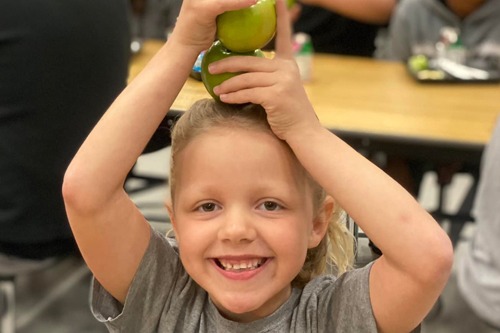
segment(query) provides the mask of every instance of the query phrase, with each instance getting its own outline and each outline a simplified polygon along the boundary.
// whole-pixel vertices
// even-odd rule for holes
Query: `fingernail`
[[[213,92],[217,95],[219,95],[220,90],[219,86],[217,86],[213,88]]]
[[[213,74],[213,73],[216,68],[216,66],[212,64],[211,63],[208,67],[208,69],[209,73]]]

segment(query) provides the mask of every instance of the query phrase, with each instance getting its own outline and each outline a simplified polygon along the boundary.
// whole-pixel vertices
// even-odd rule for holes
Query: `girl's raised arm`
[[[107,291],[123,304],[128,289],[142,257],[149,243],[150,229],[144,218],[124,191],[123,187],[126,177],[149,140],[168,111],[188,76],[199,53],[211,44],[215,35],[215,17],[225,11],[247,7],[255,3],[255,0],[184,0],[176,26],[170,38],[141,73],[116,99],[92,131],[81,147],[66,171],[63,187],[63,195],[70,224],[79,247],[85,260],[95,276]]]

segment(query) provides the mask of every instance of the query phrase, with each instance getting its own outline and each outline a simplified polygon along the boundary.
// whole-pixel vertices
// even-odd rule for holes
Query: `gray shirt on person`
[[[472,13],[462,19],[456,15],[439,0],[401,0],[395,10],[389,26],[388,53],[388,59],[406,61],[414,54],[423,54],[433,59],[436,55],[436,44],[441,38],[441,29],[445,27],[454,28],[459,32],[459,36],[464,46],[467,50],[467,64],[474,67],[489,69],[500,69],[500,0],[488,0]]]
[[[479,185],[474,203],[473,212],[476,222],[476,229],[471,241],[467,243],[457,261],[457,275],[458,285],[463,296],[478,316],[495,326],[500,328],[500,250],[499,246],[500,238],[500,210],[499,206],[500,198],[500,119],[499,117],[492,137],[484,152],[483,157]]]
[[[303,290],[294,288],[288,300],[270,316],[250,323],[238,323],[224,318],[211,301],[208,294],[190,278],[184,269],[179,258],[175,242],[152,230],[150,243],[135,276],[123,306],[104,290],[97,280],[94,280],[91,301],[93,314],[97,319],[105,324],[110,332],[131,332],[135,333],[162,332],[202,333],[207,332],[235,333],[260,332],[286,333],[293,332],[301,333],[308,332],[377,332],[376,325],[371,306],[369,292],[369,274],[371,265],[345,273],[338,279],[331,275],[327,275],[314,279]]]

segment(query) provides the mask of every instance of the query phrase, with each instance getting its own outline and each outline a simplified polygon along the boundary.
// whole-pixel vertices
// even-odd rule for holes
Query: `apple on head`
[[[232,52],[228,50],[224,47],[220,41],[215,41],[209,49],[204,54],[201,66],[201,75],[202,81],[205,87],[210,94],[215,100],[220,101],[219,97],[213,92],[213,88],[226,80],[241,73],[229,73],[213,74],[209,73],[208,68],[209,64],[216,61],[232,56],[238,55],[249,56],[253,56],[264,57],[264,53],[259,49],[248,52],[242,53],[238,53]]]
[[[226,48],[231,51],[240,53],[247,52],[262,48],[270,42],[274,36],[276,31],[276,15],[275,0],[259,0],[257,3],[249,7],[238,10],[225,12],[217,17],[217,37]]]
[[[275,0],[258,0],[257,3],[249,7],[234,11],[230,11],[220,14],[217,18],[217,36],[218,40],[214,42],[204,55],[201,65],[201,79],[206,89],[215,100],[220,101],[220,98],[213,92],[213,88],[228,79],[242,73],[224,73],[213,75],[208,72],[208,66],[212,62],[236,55],[265,57],[263,53],[260,49],[267,45],[275,35],[277,20],[276,15]]]

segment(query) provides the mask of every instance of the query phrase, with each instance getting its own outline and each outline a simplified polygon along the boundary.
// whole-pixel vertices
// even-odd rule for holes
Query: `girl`
[[[94,314],[114,332],[374,332],[408,332],[420,323],[439,295],[447,280],[451,267],[452,250],[448,238],[436,222],[399,185],[320,124],[301,84],[290,41],[291,33],[283,0],[277,0],[278,30],[275,58],[232,57],[211,65],[211,73],[244,72],[215,88],[223,102],[238,105],[229,106],[207,101],[200,101],[180,119],[173,134],[171,182],[171,201],[167,204],[177,241],[169,240],[153,231],[122,188],[128,172],[170,107],[186,79],[198,54],[213,42],[216,16],[223,12],[252,5],[256,0],[185,0],[174,31],[164,47],[117,99],[89,136],[67,170],[63,191],[70,223],[83,255],[95,277],[92,303]],[[333,262],[339,272],[347,269],[349,244],[344,241],[345,232],[332,217],[340,205],[381,248],[385,254],[372,265],[345,273],[338,278],[322,274],[328,246],[333,249]]]

